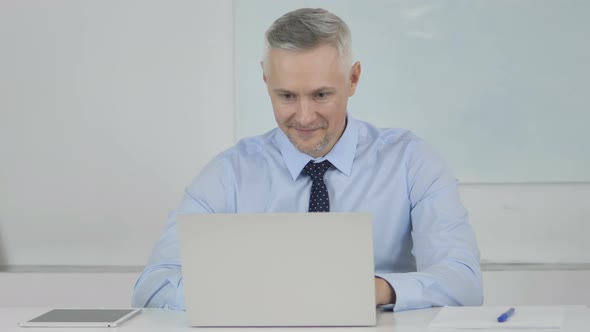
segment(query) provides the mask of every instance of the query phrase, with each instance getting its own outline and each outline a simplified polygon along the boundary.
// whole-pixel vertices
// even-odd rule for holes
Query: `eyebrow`
[[[335,88],[327,86],[322,86],[324,87],[321,87],[312,91],[312,95],[313,94],[320,92],[332,92],[336,90]]]
[[[327,86],[323,86],[312,91],[312,95],[313,94],[320,92],[332,92],[336,90],[335,88]],[[287,93],[296,95],[297,94],[293,92],[285,89],[279,88],[278,88],[271,90],[275,93]]]
[[[278,94],[283,93],[295,94],[294,93],[294,92],[284,89],[277,88],[272,90],[273,92]]]

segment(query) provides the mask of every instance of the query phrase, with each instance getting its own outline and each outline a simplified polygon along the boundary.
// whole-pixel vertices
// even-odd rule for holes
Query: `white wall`
[[[46,1],[0,1],[0,265],[143,265],[165,222],[168,212],[179,204],[184,188],[207,161],[234,142],[234,134],[232,1],[167,1],[88,1],[66,0]]]
[[[494,271],[484,271],[483,275],[484,289],[484,305],[569,305],[578,304],[590,306],[590,287],[587,286],[590,279],[590,270],[585,270],[548,270],[544,271],[526,270]]]
[[[74,272],[70,273],[66,272],[27,273],[5,272],[0,274],[0,307],[31,307],[92,308],[124,308],[130,306],[132,290],[139,273],[95,272],[96,273]]]
[[[590,262],[590,245],[587,240],[590,229],[590,183],[573,184],[465,184],[460,187],[461,197],[470,214],[470,220],[476,232],[483,263],[573,263],[584,264]]]

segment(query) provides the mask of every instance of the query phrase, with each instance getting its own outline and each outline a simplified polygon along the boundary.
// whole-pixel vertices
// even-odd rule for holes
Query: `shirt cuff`
[[[184,285],[182,276],[178,277],[169,277],[168,282],[172,285],[175,290],[175,297],[172,303],[168,305],[168,308],[172,310],[180,310],[185,311],[186,309],[185,302],[185,298]]]
[[[397,312],[407,310],[432,307],[423,298],[424,289],[430,285],[424,285],[423,282],[411,276],[411,273],[384,273],[374,275],[387,281],[391,285],[395,292],[396,296],[396,303],[390,306],[384,306],[385,309],[392,309]]]

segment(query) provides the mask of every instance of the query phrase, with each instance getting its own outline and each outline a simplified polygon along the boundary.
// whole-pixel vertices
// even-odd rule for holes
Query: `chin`
[[[297,139],[293,139],[294,136],[288,136],[289,139],[294,146],[301,152],[312,156],[321,154],[321,152],[325,149],[328,144],[327,137],[316,137],[312,139],[308,140],[299,138]]]
[[[325,150],[325,146],[324,146],[314,145],[316,146],[308,147],[305,150],[301,149],[300,150],[305,153],[315,158],[320,157],[325,155],[325,153],[323,151]]]
[[[298,145],[297,147],[298,149],[299,150],[304,153],[309,154],[313,153],[316,150],[313,147],[305,146]]]

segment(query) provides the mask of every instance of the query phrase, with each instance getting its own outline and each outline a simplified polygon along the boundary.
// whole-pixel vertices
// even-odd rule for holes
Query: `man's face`
[[[296,52],[282,49],[271,49],[263,66],[265,72],[263,77],[270,96],[277,124],[298,150],[315,158],[324,156],[331,150],[342,134],[346,125],[346,115],[348,98],[353,95],[360,75],[360,63],[355,63],[351,70],[343,64],[336,48],[328,45],[322,45],[310,50]]]

